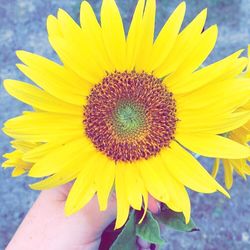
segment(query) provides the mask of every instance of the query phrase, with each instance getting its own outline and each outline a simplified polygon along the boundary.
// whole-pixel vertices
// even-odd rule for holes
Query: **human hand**
[[[100,212],[96,196],[82,209],[77,213],[67,218],[64,213],[64,207],[67,196],[72,184],[66,184],[66,185],[58,187],[54,189],[42,191],[38,198],[19,227],[16,233],[6,249],[7,250],[31,250],[35,249],[40,250],[94,250],[98,249],[101,240],[101,236],[106,227],[116,218],[116,199],[114,193],[110,195],[107,211]],[[151,197],[149,197],[149,210],[153,213],[159,212],[159,203]],[[139,250],[145,250],[150,249],[150,244],[138,238],[137,243]]]

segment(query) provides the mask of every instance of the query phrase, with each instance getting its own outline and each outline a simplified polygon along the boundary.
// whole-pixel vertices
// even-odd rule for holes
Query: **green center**
[[[119,135],[126,136],[136,135],[145,125],[145,113],[143,109],[143,108],[138,105],[133,103],[124,102],[119,104],[115,112],[114,119],[114,123],[117,131]]]

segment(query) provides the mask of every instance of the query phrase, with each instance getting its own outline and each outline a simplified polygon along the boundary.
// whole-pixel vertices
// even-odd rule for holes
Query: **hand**
[[[110,197],[107,210],[103,212],[100,212],[96,196],[82,209],[77,213],[67,218],[64,213],[64,207],[67,196],[72,184],[67,184],[51,190],[42,191],[38,198],[19,227],[13,238],[5,250],[45,250],[94,250],[98,249],[103,231],[116,217],[116,199],[114,194],[111,194]],[[151,197],[149,197],[149,210],[156,214],[159,210],[159,203]],[[140,239],[137,239],[138,249],[142,250],[150,249],[150,244]]]

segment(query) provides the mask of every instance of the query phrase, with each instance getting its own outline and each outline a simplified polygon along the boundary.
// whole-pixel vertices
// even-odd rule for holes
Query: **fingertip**
[[[156,214],[160,212],[161,210],[160,202],[155,199],[155,198],[150,195],[149,194],[148,201],[148,208],[152,213]]]

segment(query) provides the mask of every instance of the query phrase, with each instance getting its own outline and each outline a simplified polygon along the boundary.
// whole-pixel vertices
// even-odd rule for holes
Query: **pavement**
[[[68,11],[78,21],[80,1],[76,0],[0,0],[0,126],[8,119],[20,114],[27,106],[10,97],[4,90],[2,86],[2,80],[9,78],[23,80],[28,80],[14,67],[18,60],[15,55],[16,50],[22,49],[40,54],[54,60],[58,60],[48,43],[46,31],[46,17],[50,14],[56,14],[59,7]],[[162,233],[167,242],[163,249],[170,250],[215,250],[219,249],[234,250],[250,250],[250,182],[236,177],[230,200],[219,194],[206,195],[190,192],[192,204],[192,216],[201,231],[190,233],[181,233],[168,229]],[[187,6],[186,24],[203,8],[208,7],[208,18],[207,27],[215,23],[219,25],[219,38],[215,50],[206,62],[208,64],[242,48],[246,48],[250,38],[250,0],[186,0]],[[29,189],[28,185],[32,181],[27,177],[11,178],[11,171],[0,169],[0,248],[3,250],[39,193]],[[181,1],[177,0],[158,0],[157,27],[157,32],[173,10]],[[136,2],[132,0],[123,1],[117,0],[127,28]],[[10,151],[8,138],[0,131],[0,154]],[[97,12],[100,8],[101,0],[89,0]],[[208,159],[200,158],[210,171],[212,162]],[[221,174],[219,180],[223,183]]]

